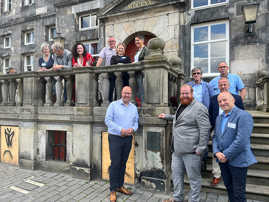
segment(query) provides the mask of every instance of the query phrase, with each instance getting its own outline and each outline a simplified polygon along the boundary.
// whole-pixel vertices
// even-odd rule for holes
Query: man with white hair
[[[59,42],[55,42],[53,45],[54,53],[54,58],[53,56],[54,61],[53,70],[70,69],[72,68],[72,53],[68,50],[63,48],[65,47],[60,43]]]

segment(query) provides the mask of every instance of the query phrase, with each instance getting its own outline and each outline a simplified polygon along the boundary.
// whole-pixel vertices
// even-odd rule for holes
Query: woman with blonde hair
[[[41,48],[42,56],[43,57],[39,58],[39,63],[40,71],[46,71],[50,70],[53,66],[54,62],[53,58],[50,52],[50,47],[48,43],[45,42],[41,44]]]

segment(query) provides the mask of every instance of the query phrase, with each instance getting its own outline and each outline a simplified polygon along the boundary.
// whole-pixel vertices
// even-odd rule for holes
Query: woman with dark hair
[[[77,43],[73,46],[72,51],[73,56],[72,61],[72,66],[74,67],[78,67],[93,66],[93,64],[94,60],[90,53],[88,53],[84,44],[80,43]]]

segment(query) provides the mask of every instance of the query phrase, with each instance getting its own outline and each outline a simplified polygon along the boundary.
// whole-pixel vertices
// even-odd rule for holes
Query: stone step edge
[[[269,140],[269,134],[263,133],[252,133],[251,138],[251,139],[258,138],[268,138]]]
[[[260,185],[248,184],[246,186],[246,193],[249,194],[254,194],[264,196],[269,196],[269,186]],[[216,189],[222,190],[226,191],[226,187],[224,185],[222,180],[221,183],[215,186],[212,186],[210,183],[211,178],[202,178],[202,187],[204,187]],[[186,179],[184,179],[184,183],[189,185],[189,181]]]
[[[246,110],[254,117],[252,118],[257,118],[255,117],[260,118],[269,118],[269,113],[265,112],[258,111]]]
[[[269,128],[269,124],[265,123],[254,123],[253,125],[254,129],[255,127],[258,128],[262,127],[267,128]]]

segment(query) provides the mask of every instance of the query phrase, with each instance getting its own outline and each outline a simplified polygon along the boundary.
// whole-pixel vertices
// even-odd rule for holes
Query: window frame
[[[10,62],[11,57],[4,57],[3,60],[3,73],[5,74],[8,72],[6,70],[10,68],[11,60]],[[8,65],[7,67],[6,60],[8,60]]]
[[[35,39],[34,36],[34,30],[27,30],[29,31],[25,31],[24,34],[24,45],[29,45],[34,44]],[[27,42],[27,34],[30,34],[28,33],[32,33],[32,38],[31,36],[32,40],[33,41]]]
[[[89,53],[93,56],[91,57],[95,57],[99,56],[98,49],[98,41],[82,41],[84,42],[80,42],[86,46],[87,45],[97,44],[97,53],[95,54],[93,54],[88,51],[88,53]]]
[[[190,57],[191,63],[190,74],[191,76],[191,71],[194,67],[194,45],[199,44],[209,44],[208,53],[208,72],[204,72],[203,75],[205,77],[214,77],[219,75],[219,73],[212,73],[211,70],[212,69],[211,64],[211,46],[210,44],[218,42],[226,42],[226,62],[229,66],[230,56],[230,24],[228,20],[223,20],[221,21],[217,21],[195,25],[191,26],[191,59]],[[225,24],[226,26],[226,34],[225,32],[226,38],[224,39],[211,40],[211,26],[213,25],[217,25],[219,24]],[[201,27],[205,27],[206,25],[208,28],[208,40],[206,41],[198,42],[194,42],[194,29],[197,28]]]
[[[12,0],[4,0],[3,12],[6,13],[11,11],[12,7]]]
[[[31,67],[31,71],[33,71],[34,63],[34,55],[32,54],[25,54],[23,57],[24,71],[24,72],[28,72],[28,67]],[[32,64],[28,65],[27,64],[27,57],[30,57],[30,63]]]
[[[196,0],[191,0],[191,9],[193,9],[197,10],[206,8],[211,7],[215,7],[225,5],[229,3],[229,0],[225,0],[225,2],[218,3],[214,4],[211,3],[211,0],[207,0],[208,2],[208,4],[203,6],[194,7],[194,1]]]
[[[48,26],[48,41],[54,41],[54,40],[56,36],[53,38],[51,38],[51,33],[52,35],[51,29],[54,28],[55,28],[55,32],[56,30],[56,26],[54,25],[52,26]]]
[[[81,31],[94,29],[98,29],[99,25],[99,19],[98,19],[96,14],[83,14],[85,15],[80,15],[79,18],[79,30]],[[90,24],[89,22],[90,26],[86,28],[81,28],[82,18],[84,17],[88,17],[86,16],[90,16]],[[92,16],[96,16],[96,20],[97,24],[96,26],[91,26],[91,18]]]
[[[11,47],[11,42],[12,44],[11,40],[11,36],[10,35],[2,37],[4,38],[4,44],[3,48],[6,49],[12,48]],[[9,38],[9,46],[6,45],[6,39]]]

